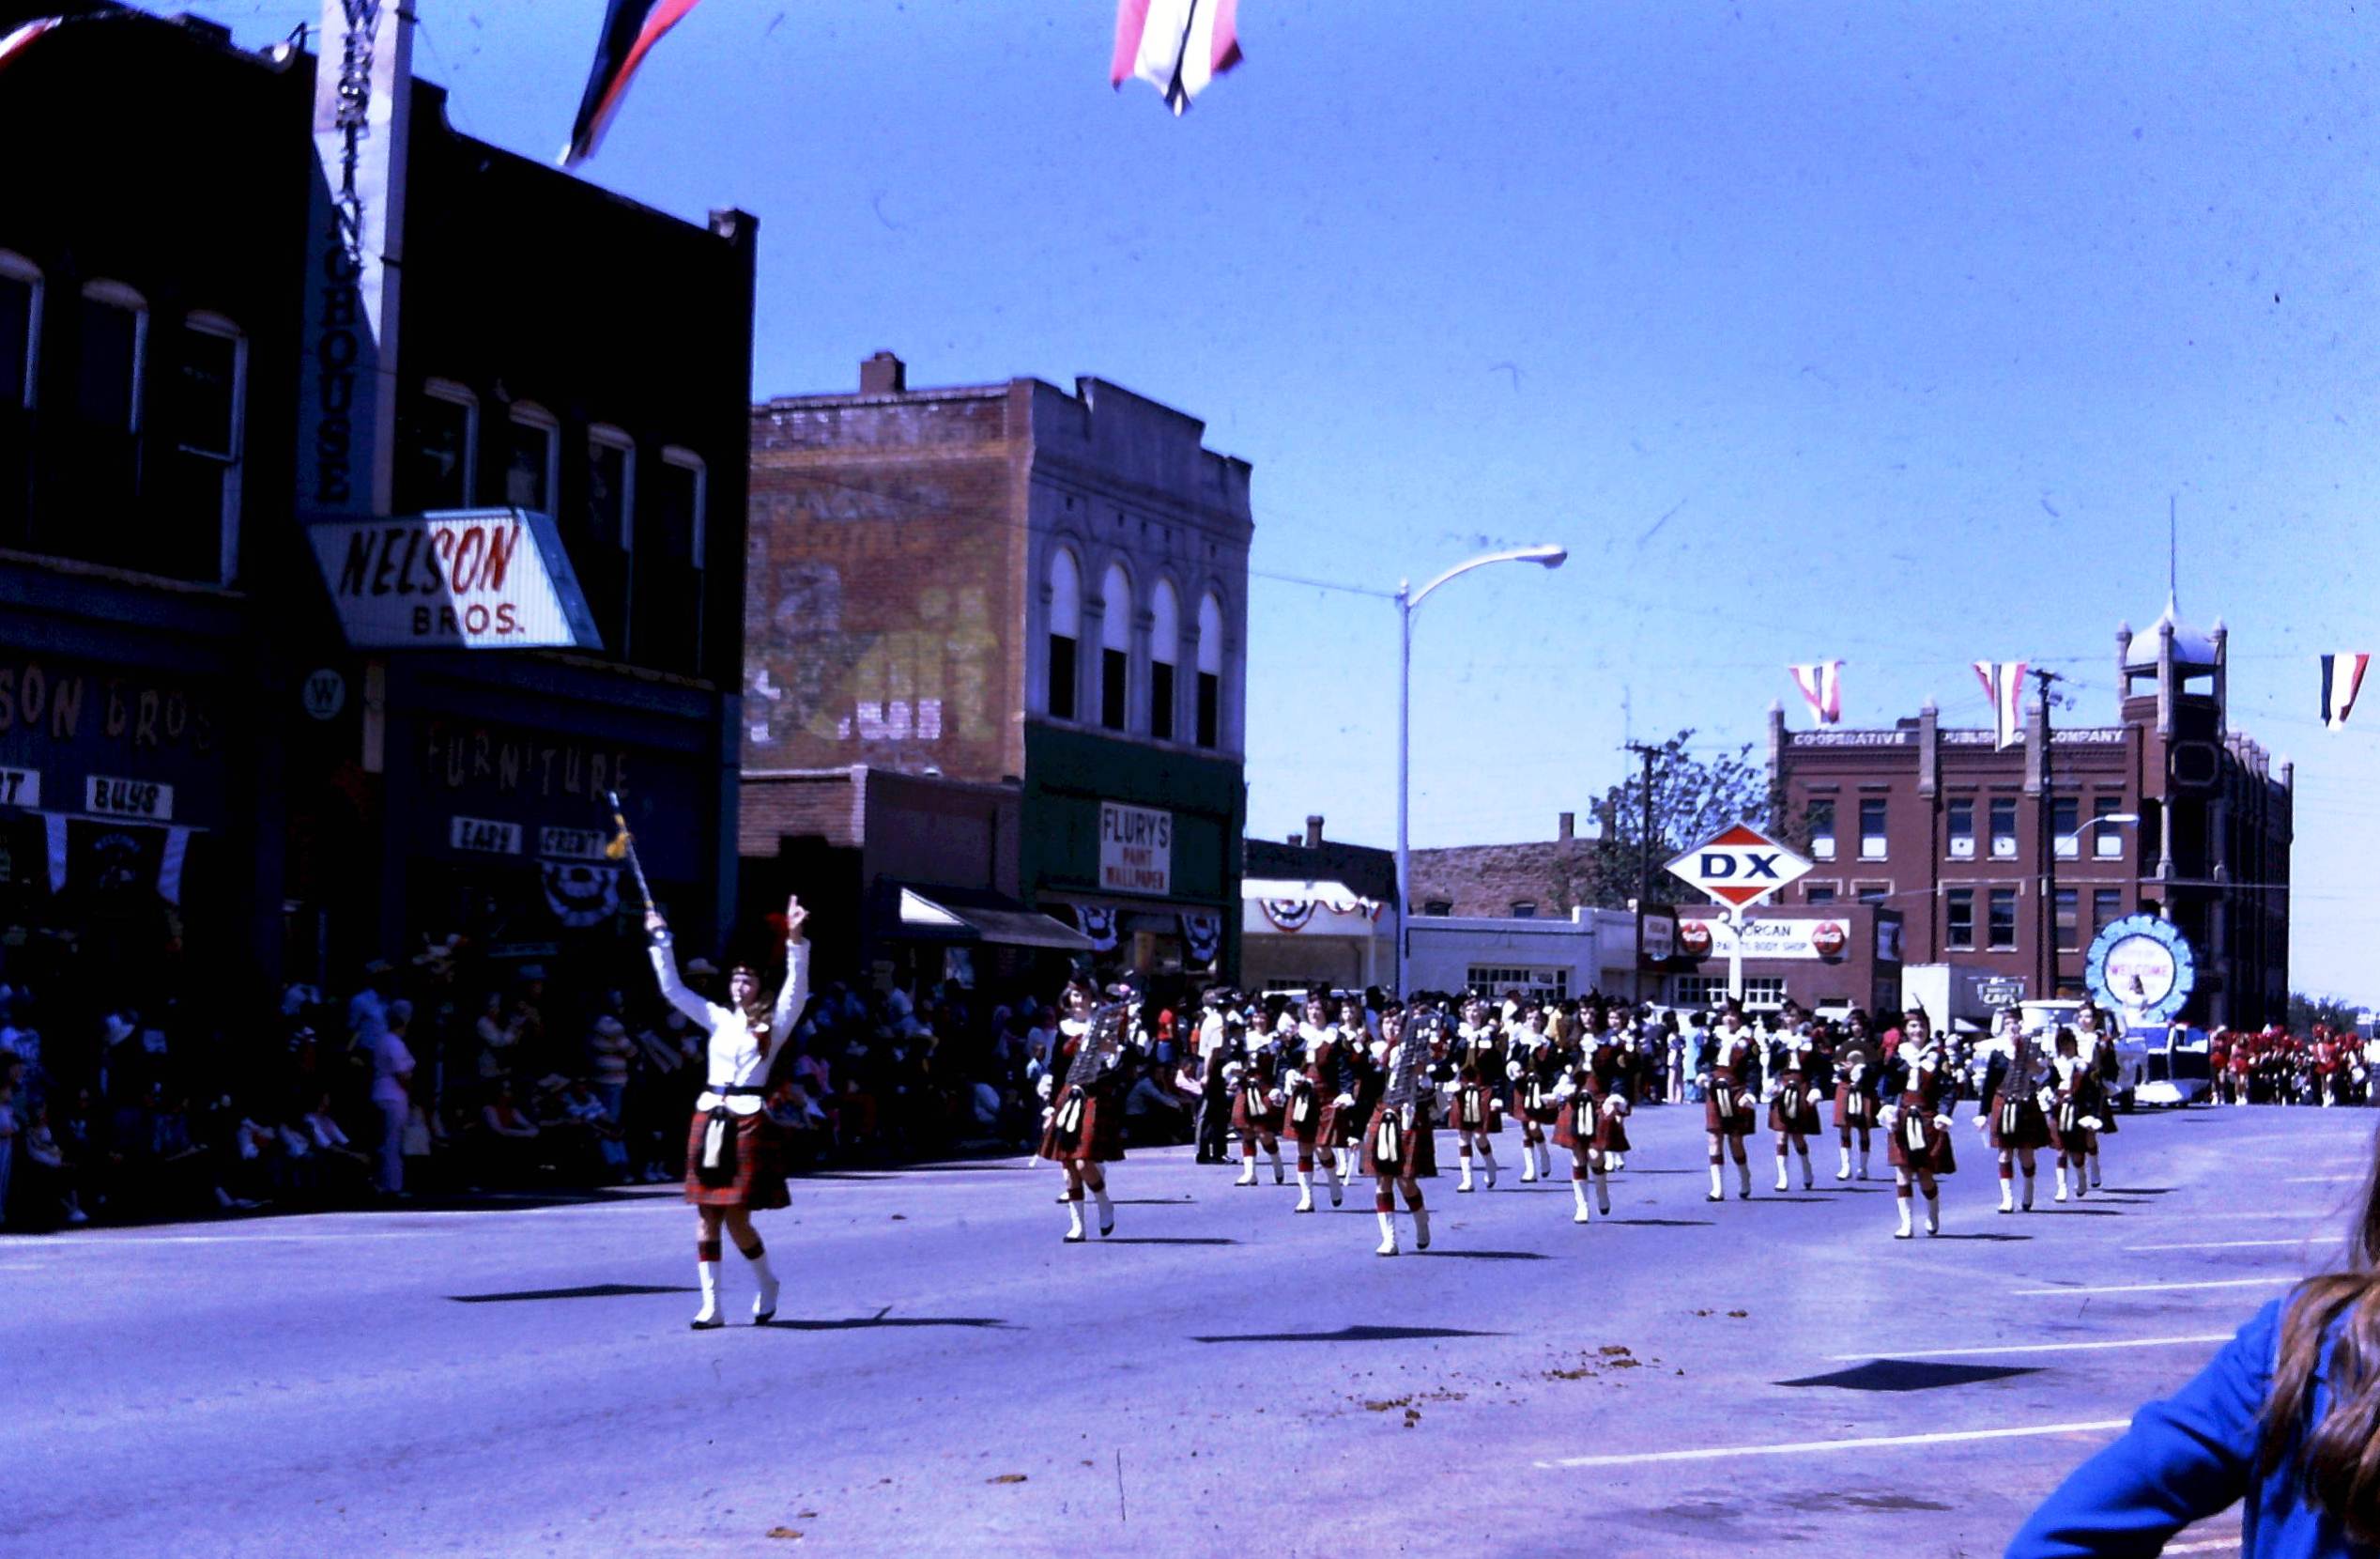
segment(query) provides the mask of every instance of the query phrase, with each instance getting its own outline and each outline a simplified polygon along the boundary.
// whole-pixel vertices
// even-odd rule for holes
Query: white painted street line
[[[2228,1342],[2234,1334],[2227,1333],[2150,1338],[1912,1351],[1881,1351],[1827,1356],[1835,1363],[1875,1359],[1897,1360],[2107,1350]]]
[[[2010,1291],[2017,1296],[2082,1295],[2219,1289],[2295,1284],[2302,1279],[2294,1274],[2280,1274],[2266,1277],[2186,1282],[2025,1289]]]
[[[2334,1174],[2311,1176],[2286,1177],[2282,1183],[2293,1184],[2318,1184],[2360,1182],[2366,1177],[2361,1174]]]
[[[1951,1443],[2004,1439],[2122,1430],[2130,1425],[2127,1419],[1850,1439],[1564,1458],[1535,1462],[1542,1471],[1699,1460]]]
[[[2192,1553],[2237,1552],[2241,1547],[2241,1538],[2226,1539],[2165,1545],[2160,1551],[2165,1554]]]
[[[2297,1239],[2278,1239],[2191,1242],[2128,1245],[2122,1248],[2129,1252],[2152,1252],[2186,1250],[2297,1246],[2311,1244],[2342,1243],[2343,1235],[2310,1235]]]
[[[2300,1208],[2257,1211],[2220,1212],[2200,1212],[2176,1209],[2157,1211],[2173,1212],[2190,1222],[2221,1221],[2264,1221],[2285,1220],[2326,1224],[2332,1221],[2329,1214],[2323,1211]]]
[[[65,1241],[52,1240],[40,1243],[19,1246],[0,1246],[1,1249],[66,1254],[87,1254],[94,1250],[138,1244],[238,1244],[273,1243],[312,1243],[327,1241],[364,1242],[438,1237],[438,1230],[383,1230],[364,1232],[265,1233],[231,1235],[114,1235]]]

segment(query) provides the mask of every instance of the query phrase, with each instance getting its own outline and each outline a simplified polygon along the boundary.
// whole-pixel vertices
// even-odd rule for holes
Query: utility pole
[[[1641,758],[1641,821],[1638,889],[1635,899],[1635,957],[1632,962],[1632,999],[1640,1005],[1645,999],[1644,949],[1647,908],[1652,878],[1652,849],[1654,826],[1653,764],[1659,749],[1631,740],[1627,749]]]
[[[2053,705],[2052,684],[2063,679],[2056,672],[2035,667],[2029,673],[2035,679],[2042,708],[2041,796],[2037,829],[2041,855],[2040,891],[2043,904],[2040,912],[2042,947],[2040,999],[2056,997],[2060,965],[2056,918],[2056,854],[2054,778],[2052,761],[2054,740],[2050,715]]]

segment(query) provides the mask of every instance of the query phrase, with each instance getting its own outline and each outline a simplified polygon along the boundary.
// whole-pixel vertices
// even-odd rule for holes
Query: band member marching
[[[2105,1015],[2097,1006],[2086,1001],[2077,1015],[2078,1054],[2094,1069],[2099,1087],[2101,1108],[2096,1112],[2102,1123],[2091,1135],[2087,1152],[2089,1186],[2095,1189],[2103,1185],[2099,1156],[2101,1137],[2119,1134],[2112,1104],[2112,1087],[2120,1077],[2119,1029],[2115,1020]]]
[[[1381,1015],[1385,1087],[1364,1128],[1360,1167],[1375,1181],[1375,1212],[1382,1238],[1376,1255],[1397,1256],[1393,1188],[1401,1189],[1414,1222],[1416,1248],[1426,1251],[1430,1243],[1429,1219],[1418,1180],[1436,1175],[1431,1116],[1435,1087],[1431,1076],[1432,1037],[1440,1021],[1436,1016],[1390,1005]]]
[[[1597,1035],[1557,1088],[1560,1107],[1555,1135],[1557,1144],[1570,1150],[1574,1224],[1591,1222],[1587,1187],[1591,1177],[1595,1197],[1594,1212],[1610,1213],[1608,1173],[1616,1157],[1629,1149],[1624,1121],[1632,1104],[1629,1095],[1631,1071],[1617,1030],[1606,1029]]]
[[[1609,1057],[1599,1061],[1599,1074],[1614,1087],[1632,1111],[1635,1102],[1648,1096],[1646,1090],[1651,1077],[1643,1052],[1638,1048],[1635,1016],[1629,1009],[1616,1003],[1604,1011],[1601,1031],[1592,1043],[1612,1048]],[[1614,1174],[1624,1168],[1629,1145],[1623,1128],[1619,1135],[1618,1145],[1603,1151],[1600,1167]]]
[[[1532,1182],[1550,1173],[1543,1128],[1557,1120],[1560,1107],[1550,1096],[1552,1082],[1559,1080],[1560,1061],[1558,1046],[1545,1030],[1545,1021],[1537,1009],[1531,1009],[1523,1015],[1521,1027],[1511,1036],[1505,1070],[1512,1112],[1522,1130],[1522,1182]]]
[[[1949,1126],[1958,1093],[1942,1053],[1931,1035],[1929,1020],[1922,1011],[1912,1009],[1904,1014],[1902,1042],[1891,1066],[1887,1088],[1895,1099],[1884,1122],[1891,1132],[1889,1159],[1895,1170],[1898,1226],[1896,1238],[1911,1239],[1912,1190],[1923,1194],[1926,1203],[1925,1227],[1929,1237],[1940,1231],[1938,1177],[1956,1172],[1955,1153]]]
[[[1723,1153],[1731,1152],[1737,1170],[1740,1198],[1751,1197],[1751,1182],[1744,1139],[1757,1128],[1757,1101],[1747,1085],[1757,1054],[1754,1039],[1745,1028],[1742,1007],[1731,999],[1723,1011],[1718,1032],[1712,1038],[1707,1070],[1697,1078],[1706,1090],[1706,1120],[1711,1186],[1706,1199],[1715,1202],[1725,1199]]]
[[[1816,1042],[1809,1030],[1807,1018],[1795,1008],[1788,1008],[1788,1024],[1776,1056],[1777,1068],[1771,1081],[1770,1128],[1775,1135],[1776,1191],[1789,1191],[1789,1150],[1799,1156],[1802,1186],[1806,1191],[1815,1185],[1807,1138],[1822,1127],[1818,1104],[1823,1094],[1817,1085]]]
[[[1859,1180],[1868,1180],[1872,1129],[1878,1119],[1881,1069],[1876,1061],[1876,1046],[1868,1035],[1865,1014],[1854,1011],[1850,1019],[1850,1035],[1835,1057],[1835,1122],[1838,1132],[1840,1157],[1836,1180],[1849,1181],[1853,1175],[1853,1139],[1856,1133]]]
[[[1345,1108],[1333,1108],[1326,1123],[1324,1144],[1333,1156],[1338,1182],[1350,1184],[1358,1172],[1359,1140],[1372,1102],[1358,1088]],[[1342,1001],[1334,1050],[1347,1067],[1347,1075],[1359,1085],[1363,1080],[1372,1053],[1373,1036],[1361,997],[1350,996]]]
[[[1504,1086],[1498,1027],[1486,1004],[1476,999],[1466,1005],[1455,1043],[1455,1080],[1449,1124],[1457,1132],[1460,1176],[1457,1193],[1472,1192],[1472,1161],[1475,1150],[1482,1163],[1487,1189],[1495,1189],[1497,1170],[1492,1149],[1492,1138],[1500,1132],[1504,1104],[1498,1090]]]
[[[1064,1196],[1070,1221],[1065,1243],[1083,1243],[1086,1235],[1082,1207],[1086,1189],[1097,1201],[1101,1237],[1113,1234],[1115,1217],[1102,1165],[1123,1160],[1123,1096],[1128,1070],[1123,1064],[1123,1041],[1132,1006],[1128,995],[1118,995],[1107,1004],[1095,1006],[1091,987],[1078,980],[1066,992],[1067,1015],[1060,1020],[1060,1041],[1052,1069],[1042,1079],[1050,1105],[1047,1124],[1036,1156],[1061,1164],[1067,1177]],[[1054,1082],[1063,1064],[1063,1082]]]
[[[2022,1166],[2022,1209],[2031,1212],[2035,1200],[2037,1149],[2053,1144],[2050,1112],[2055,1102],[2042,1057],[2030,1037],[2022,1033],[2016,1011],[2007,1009],[1999,1019],[2000,1035],[2007,1048],[1991,1055],[1981,1090],[1988,1108],[1976,1120],[1997,1154],[2001,1214],[2018,1211],[2012,1181],[2017,1165]]]
[[[1226,1039],[1238,1038],[1244,1048],[1243,1056],[1226,1065],[1226,1084],[1233,1091],[1231,1126],[1240,1139],[1242,1170],[1235,1185],[1256,1185],[1256,1156],[1260,1145],[1269,1159],[1276,1186],[1286,1182],[1278,1139],[1282,1129],[1280,1042],[1259,1032],[1244,1031],[1236,1017],[1226,1019]]]
[[[751,1267],[758,1287],[753,1305],[754,1325],[765,1325],[774,1318],[780,1289],[761,1240],[750,1223],[751,1212],[791,1205],[782,1168],[778,1130],[761,1105],[769,1066],[800,1018],[808,999],[806,918],[797,898],[789,898],[786,909],[786,976],[773,1006],[762,1007],[760,973],[750,965],[737,965],[729,975],[729,1006],[714,1006],[682,983],[666,918],[649,907],[645,918],[652,962],[663,998],[708,1035],[705,1090],[696,1099],[689,1135],[684,1196],[698,1210],[698,1269],[702,1304],[690,1326],[699,1331],[722,1326],[719,1292],[723,1226]]]
[[[2068,1168],[2072,1168],[2076,1198],[2086,1198],[2092,1182],[2087,1170],[2096,1154],[2097,1136],[2107,1115],[2106,1091],[2095,1067],[2081,1057],[2076,1035],[2061,1028],[2056,1039],[2056,1056],[2052,1064],[2055,1096],[2053,1124],[2056,1148],[2054,1201],[2065,1202],[2068,1197]]]
[[[1319,993],[1309,998],[1297,1036],[1302,1047],[1302,1059],[1286,1072],[1282,1084],[1284,1134],[1297,1143],[1297,1174],[1301,1196],[1293,1211],[1301,1213],[1313,1212],[1313,1180],[1317,1161],[1317,1146],[1326,1141],[1341,1099],[1352,1086],[1352,1073],[1344,1068],[1336,1053],[1336,1029],[1330,1025],[1327,999]],[[1333,1207],[1343,1203],[1343,1190],[1331,1156],[1326,1151],[1320,1155],[1320,1165]]]

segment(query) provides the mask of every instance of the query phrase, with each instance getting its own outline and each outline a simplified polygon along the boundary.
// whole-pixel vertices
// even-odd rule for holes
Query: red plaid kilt
[[[2075,1104],[2062,1101],[2057,1115],[2049,1121],[2051,1146],[2063,1153],[2085,1156],[2095,1150],[2097,1133],[2074,1122],[2074,1118],[2093,1112]]]
[[[1993,1150],[2036,1149],[2054,1145],[2054,1135],[2048,1119],[2035,1101],[2028,1097],[2016,1100],[2017,1117],[2014,1132],[2004,1130],[2005,1094],[1992,1101],[1988,1120],[1988,1141]]]
[[[1758,1101],[1738,1084],[1727,1079],[1714,1079],[1706,1093],[1706,1132],[1724,1136],[1748,1136],[1758,1129]],[[1719,1104],[1723,1091],[1734,1103],[1733,1110],[1724,1117]]]
[[[1359,1114],[1359,1106],[1352,1104],[1344,1108],[1327,1101],[1322,1105],[1317,1135],[1320,1145],[1332,1148],[1354,1145],[1357,1140],[1358,1122],[1368,1118]]]
[[[1323,1140],[1322,1129],[1328,1107],[1328,1101],[1316,1090],[1310,1088],[1302,1092],[1310,1112],[1301,1125],[1293,1117],[1301,1097],[1297,1090],[1284,1089],[1285,1104],[1281,1113],[1281,1136],[1297,1142],[1303,1150],[1310,1150]]]
[[[1513,1114],[1523,1120],[1542,1126],[1558,1125],[1563,1112],[1563,1104],[1552,1098],[1551,1091],[1540,1086],[1538,1102],[1533,1107],[1527,1103],[1529,1087],[1528,1079],[1525,1078],[1513,1088]]]
[[[1576,1151],[1582,1149],[1597,1151],[1621,1153],[1632,1150],[1622,1117],[1607,1116],[1602,1112],[1601,1101],[1585,1095],[1579,1095],[1565,1103],[1560,1109],[1553,1140],[1556,1146]],[[1577,1112],[1582,1108],[1589,1112],[1589,1125],[1583,1141],[1577,1127]]]
[[[1864,1091],[1855,1091],[1848,1082],[1840,1082],[1835,1092],[1835,1122],[1841,1128],[1865,1127],[1872,1128],[1876,1122],[1876,1101]]]
[[[1922,1107],[1903,1103],[1892,1133],[1888,1159],[1893,1167],[1906,1169],[1928,1169],[1938,1176],[1946,1176],[1957,1171],[1952,1132],[1934,1125],[1932,1114]],[[1923,1148],[1912,1152],[1909,1142],[1914,1120],[1924,1142]]]
[[[694,1205],[758,1211],[788,1207],[791,1201],[782,1169],[781,1131],[764,1111],[737,1118],[737,1173],[731,1184],[715,1188],[701,1185],[698,1174],[710,1111],[696,1109],[691,1116],[683,1198]]]
[[[1122,1110],[1120,1103],[1113,1104],[1095,1094],[1083,1099],[1083,1116],[1074,1144],[1060,1143],[1054,1113],[1036,1150],[1038,1157],[1057,1162],[1083,1160],[1102,1163],[1122,1161],[1125,1156],[1122,1145]]]
[[[1486,1086],[1466,1084],[1456,1089],[1449,1106],[1449,1127],[1457,1130],[1468,1130],[1475,1135],[1492,1136],[1500,1133],[1502,1113],[1495,1104],[1496,1094]]]
[[[1778,1096],[1770,1104],[1768,1128],[1774,1132],[1809,1135],[1819,1132],[1822,1124],[1816,1105],[1805,1100],[1809,1086],[1805,1074],[1790,1071],[1780,1076]]]
[[[1375,1156],[1374,1150],[1379,1126],[1388,1107],[1384,1104],[1374,1108],[1367,1122],[1361,1143],[1360,1172],[1368,1176],[1392,1175],[1396,1178],[1435,1178],[1437,1173],[1429,1111],[1426,1101],[1416,1107],[1416,1126],[1403,1135],[1413,1162],[1413,1171],[1409,1177],[1380,1165]]]
[[[1231,1120],[1232,1129],[1244,1137],[1254,1135],[1280,1135],[1282,1124],[1282,1111],[1264,1102],[1264,1095],[1242,1088],[1235,1093]]]

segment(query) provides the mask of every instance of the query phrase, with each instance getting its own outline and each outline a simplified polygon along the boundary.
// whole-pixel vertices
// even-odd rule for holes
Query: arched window
[[[1048,658],[1047,712],[1052,718],[1072,720],[1076,714],[1078,676],[1078,648],[1081,633],[1082,599],[1080,569],[1072,552],[1062,546],[1052,550],[1048,567]]]
[[[1129,647],[1133,608],[1129,579],[1120,563],[1111,563],[1102,579],[1101,724],[1110,731],[1122,732],[1128,728]]]
[[[559,469],[559,421],[543,408],[528,401],[514,402],[509,413],[509,437],[505,466],[503,501],[506,505],[551,516]]]
[[[186,316],[168,384],[173,490],[166,498],[172,533],[159,554],[173,576],[212,582],[228,581],[236,573],[244,443],[246,338],[235,322],[219,315],[193,313]]]
[[[43,284],[40,270],[22,255],[0,249],[0,545],[22,546],[28,538],[32,517],[29,509],[32,466],[31,412],[38,404]]]
[[[689,674],[701,673],[707,590],[704,572],[707,466],[699,455],[680,446],[664,446],[658,460],[638,473],[637,504],[628,592],[632,607],[627,652],[635,664]]]
[[[1150,637],[1150,734],[1154,739],[1170,741],[1175,737],[1175,673],[1179,650],[1179,610],[1177,594],[1170,581],[1159,579],[1152,596],[1152,624]]]
[[[468,387],[449,379],[428,378],[401,405],[394,472],[395,505],[399,514],[470,508],[477,501],[478,398]]]
[[[1195,720],[1195,740],[1201,748],[1215,749],[1221,745],[1221,695],[1223,662],[1223,616],[1220,599],[1210,591],[1201,600],[1198,617],[1198,669]]]
[[[566,542],[576,557],[580,583],[607,651],[623,656],[628,653],[631,575],[629,562],[635,540],[636,443],[622,428],[598,424],[588,427],[585,497],[580,526],[565,530]]]
[[[149,310],[141,293],[113,281],[91,281],[83,288],[78,317],[71,486],[87,513],[130,513],[141,492],[140,440],[146,366]],[[72,554],[91,561],[147,567],[119,537],[61,537]]]

